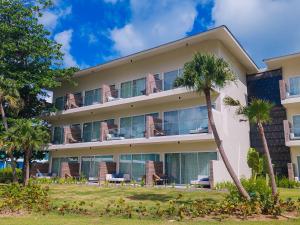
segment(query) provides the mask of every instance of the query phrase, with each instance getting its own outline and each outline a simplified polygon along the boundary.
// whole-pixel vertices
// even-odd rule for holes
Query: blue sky
[[[51,33],[51,38],[62,44],[62,50],[65,54],[64,61],[64,66],[77,66],[83,69],[92,66],[126,55],[161,44],[194,34],[198,33],[217,26],[224,25],[228,27],[259,66],[265,67],[261,59],[300,51],[300,0],[294,0],[187,0],[54,0],[54,6],[46,11],[40,21]]]

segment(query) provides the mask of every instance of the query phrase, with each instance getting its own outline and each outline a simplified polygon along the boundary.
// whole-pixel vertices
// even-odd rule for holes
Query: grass
[[[120,224],[125,225],[129,224],[136,225],[149,225],[168,224],[177,225],[181,224],[194,225],[206,225],[210,224],[233,225],[247,225],[258,224],[258,221],[232,221],[232,220],[220,222],[214,221],[202,221],[178,222],[163,220],[153,220],[147,219],[143,220],[135,219],[110,218],[97,216],[100,209],[113,200],[123,198],[128,202],[135,203],[144,202],[142,203],[149,206],[158,203],[156,202],[164,203],[169,200],[174,199],[180,194],[182,194],[181,202],[202,198],[220,199],[224,198],[225,192],[205,190],[178,189],[170,188],[151,188],[129,187],[123,187],[105,188],[96,186],[78,185],[50,185],[50,196],[53,202],[58,205],[64,202],[81,201],[94,204],[94,214],[89,216],[69,215],[62,216],[55,213],[51,213],[46,215],[31,214],[29,215],[22,215],[14,217],[0,217],[0,224],[15,225],[21,224],[24,225],[36,225],[40,224],[47,225],[60,224],[67,225],[72,224],[83,225],[87,224],[96,225],[107,225],[105,224],[118,225]],[[280,189],[281,196],[283,199],[290,198],[297,199],[300,195],[300,189]],[[300,224],[300,219],[296,220],[282,221],[277,220],[267,221],[260,221],[259,224],[268,224],[272,223],[272,225],[287,224],[293,225]]]

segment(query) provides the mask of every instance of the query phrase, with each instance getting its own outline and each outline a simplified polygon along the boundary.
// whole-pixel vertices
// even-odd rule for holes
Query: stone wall
[[[63,178],[74,177],[78,177],[80,176],[79,169],[79,163],[71,162],[73,163],[66,162],[62,162],[61,165],[60,177]]]
[[[285,146],[285,138],[283,124],[283,120],[286,120],[287,117],[285,108],[281,104],[281,100],[280,95],[279,82],[282,78],[282,72],[279,68],[279,70],[273,70],[247,76],[248,96],[248,101],[250,102],[252,98],[258,98],[267,100],[271,102],[275,105],[271,113],[272,122],[269,124],[264,126],[267,140],[269,146],[271,158],[274,165],[275,173],[278,175],[288,175],[287,166],[291,159],[290,156],[290,151],[289,147]],[[258,151],[263,152],[262,142],[260,137],[256,126],[250,126],[250,138],[251,146],[257,149]]]
[[[159,176],[163,175],[163,162],[157,161],[146,161],[145,167],[146,173],[146,185],[152,185],[154,184],[153,175],[155,174]]]

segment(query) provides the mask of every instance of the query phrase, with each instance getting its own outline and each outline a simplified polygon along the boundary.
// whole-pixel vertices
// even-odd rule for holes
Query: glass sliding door
[[[289,83],[290,91],[289,89],[290,95],[291,96],[295,96],[300,95],[300,77],[293,77],[289,79]]]
[[[167,153],[169,154],[165,154],[165,171],[169,178],[169,182],[179,184],[181,183],[180,178],[181,177],[180,170],[180,154],[176,153]]]
[[[132,118],[130,117],[124,117],[126,118],[121,118],[120,121],[120,131],[121,135],[128,139],[130,139],[132,137],[131,132],[131,126]]]
[[[64,140],[64,131],[63,127],[54,127],[53,134],[53,144],[63,144]]]
[[[88,123],[84,123],[83,126],[83,142],[91,142],[92,138],[92,122]]]
[[[139,116],[136,116],[132,117],[132,138],[140,138],[145,136],[145,116],[143,115]]]
[[[145,167],[146,161],[159,161],[159,154],[129,154],[127,155],[121,155],[120,158],[120,173],[125,174],[129,174],[131,178],[132,179],[140,182],[145,175]]]
[[[209,170],[210,160],[217,160],[217,152],[196,152],[194,153],[169,153],[165,154],[165,167],[166,173],[173,183],[174,182],[180,184],[188,184],[192,180],[197,179],[199,175],[204,176],[209,176]]]
[[[91,157],[81,157],[81,176],[84,176],[87,180],[90,176],[90,172],[91,162]]]
[[[164,112],[164,130],[167,136],[168,135],[178,135],[179,133],[178,115],[178,111],[170,111],[168,112]]]
[[[127,98],[132,97],[132,81],[128,81],[128,82],[121,83],[121,98]]]
[[[182,71],[183,70],[173,70],[175,71],[165,72],[164,75],[164,90],[170,90],[175,88],[175,87],[174,83],[177,77],[181,75]]]
[[[65,97],[61,96],[63,97],[57,97],[55,100],[55,108],[58,110],[64,110],[65,102]]]
[[[102,156],[91,156],[81,157],[81,174],[86,178],[90,180],[97,180],[99,176],[99,170],[100,162],[104,161],[108,162],[112,162],[113,160],[113,156],[111,155],[106,155]]]
[[[144,78],[141,79],[133,80],[133,92],[132,96],[136,96],[145,95],[146,93],[146,79]]]
[[[59,176],[60,170],[60,158],[52,158],[52,169],[51,167],[52,172],[51,170],[52,173],[57,175],[58,176]]]
[[[98,89],[91,90],[87,91],[85,91],[84,101],[84,105],[86,106],[96,104],[101,103],[102,95],[101,89],[98,88]]]

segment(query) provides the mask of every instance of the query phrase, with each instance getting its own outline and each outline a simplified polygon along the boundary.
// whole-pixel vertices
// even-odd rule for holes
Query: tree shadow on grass
[[[158,201],[165,202],[170,200],[174,200],[174,196],[163,194],[153,194],[147,193],[143,194],[145,193],[137,193],[131,196],[126,197],[131,200],[138,200],[142,201],[143,200]]]

